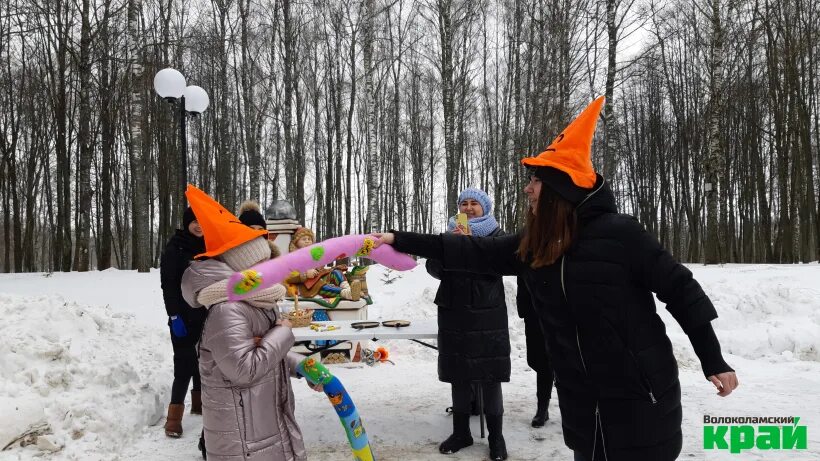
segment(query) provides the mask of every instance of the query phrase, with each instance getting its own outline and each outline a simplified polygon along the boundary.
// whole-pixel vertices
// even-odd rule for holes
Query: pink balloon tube
[[[416,266],[415,260],[408,255],[394,250],[392,246],[384,244],[375,249],[376,236],[363,234],[339,237],[326,240],[261,263],[241,272],[234,273],[228,282],[228,300],[235,301],[243,299],[258,291],[282,282],[295,272],[304,272],[330,263],[335,260],[353,256],[366,257],[392,269],[403,271],[409,270]]]

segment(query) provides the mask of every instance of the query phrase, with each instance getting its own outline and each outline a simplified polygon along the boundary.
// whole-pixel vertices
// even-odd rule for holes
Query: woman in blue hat
[[[475,412],[475,402],[481,395],[489,432],[490,460],[504,460],[507,456],[502,430],[503,408],[501,382],[508,382],[510,377],[510,348],[507,315],[502,277],[494,275],[479,275],[466,272],[445,270],[440,260],[428,259],[426,266],[428,272],[441,282],[434,301],[438,306],[439,346],[438,369],[439,379],[452,385],[453,432],[439,447],[441,454],[451,454],[473,444],[469,422],[470,414]],[[449,219],[447,231],[451,234],[490,237],[505,235],[492,214],[492,201],[484,191],[474,188],[466,188],[459,196],[457,205],[459,213],[467,215],[468,225],[459,224],[454,216]]]

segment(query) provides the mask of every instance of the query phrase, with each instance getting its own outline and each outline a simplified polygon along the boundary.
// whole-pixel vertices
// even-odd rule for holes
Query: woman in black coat
[[[183,215],[183,228],[176,231],[167,244],[161,258],[160,273],[164,304],[169,318],[168,322],[173,350],[174,380],[172,385],[171,398],[165,425],[165,432],[168,437],[179,438],[182,434],[181,422],[184,412],[184,401],[189,385],[193,379],[191,394],[191,414],[201,414],[201,387],[196,346],[200,338],[206,313],[206,309],[193,309],[185,302],[181,292],[181,280],[183,274],[195,256],[206,251],[202,231],[191,208],[187,207]]]
[[[518,235],[489,238],[462,237],[398,232],[379,235],[382,243],[392,244],[397,250],[443,261],[444,269],[463,270],[501,275],[520,275],[528,288],[544,328],[555,374],[565,442],[579,461],[670,461],[676,459],[682,447],[682,406],[678,370],[671,343],[655,307],[653,291],[689,337],[707,379],[717,387],[719,396],[727,396],[738,386],[737,376],[723,359],[711,322],[718,316],[712,304],[688,269],[679,263],[632,217],[618,214],[613,194],[602,177],[594,172],[590,159],[591,139],[604,98],[597,99],[538,157],[524,159],[523,164],[530,166],[530,181],[525,189],[530,205],[525,229]]]
[[[481,395],[489,432],[490,460],[504,460],[507,456],[505,443],[502,433],[503,404],[501,382],[508,382],[510,377],[510,344],[503,282],[501,276],[444,270],[441,261],[429,258],[426,265],[428,273],[441,281],[434,301],[438,308],[438,379],[452,384],[453,414],[453,434],[440,444],[440,453],[450,454],[473,444],[469,423],[474,388]],[[472,235],[484,237],[493,237],[504,235],[491,213],[491,200],[485,192],[474,188],[467,188],[458,197],[459,212],[467,214],[469,229],[458,225],[453,217],[448,224],[448,231],[453,235]]]
[[[537,407],[536,412],[531,422],[532,427],[543,427],[549,418],[548,409],[553,387],[553,371],[550,363],[548,349],[538,313],[533,305],[530,293],[522,278],[518,276],[518,285],[516,299],[518,316],[523,319],[525,324],[525,334],[527,353],[527,365],[536,372],[536,386]]]

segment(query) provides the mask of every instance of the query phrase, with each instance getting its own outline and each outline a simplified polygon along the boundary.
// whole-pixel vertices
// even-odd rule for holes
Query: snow
[[[29,431],[25,448],[18,443],[0,453],[0,460],[64,459],[69,460],[159,460],[198,459],[197,441],[202,417],[187,414],[183,420],[184,434],[181,440],[166,439],[162,429],[172,376],[171,350],[157,271],[145,274],[128,271],[109,270],[90,273],[0,274],[0,390],[0,448]],[[803,265],[763,265],[689,266],[717,307],[720,317],[714,324],[728,361],[737,371],[742,386],[728,398],[720,398],[704,378],[686,336],[659,302],[659,309],[675,348],[681,370],[684,411],[684,444],[681,460],[745,460],[820,459],[820,298],[820,264]],[[487,456],[487,442],[478,438],[478,418],[473,418],[474,445],[446,458],[438,453],[437,446],[451,431],[451,419],[443,411],[450,403],[449,385],[437,381],[435,351],[409,341],[383,341],[396,365],[383,364],[373,367],[357,364],[331,367],[348,389],[361,414],[378,460],[481,459]],[[535,374],[527,366],[523,323],[515,313],[515,278],[504,279],[510,315],[513,372],[511,382],[503,385],[505,410],[504,433],[512,460],[572,459],[563,443],[557,400],[552,398],[548,425],[537,430],[528,426],[535,406]],[[702,449],[703,416],[799,416],[808,429],[808,451],[749,451],[736,455]],[[421,267],[403,274],[378,267],[372,268],[367,281],[375,300],[369,317],[379,319],[436,317],[433,301],[437,284]],[[351,456],[336,416],[323,394],[315,393],[300,381],[294,381],[298,416],[311,460],[351,460]]]

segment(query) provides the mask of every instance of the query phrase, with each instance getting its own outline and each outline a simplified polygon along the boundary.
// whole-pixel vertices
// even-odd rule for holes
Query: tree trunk
[[[706,264],[717,264],[725,261],[725,256],[721,243],[719,232],[718,200],[719,194],[719,179],[723,172],[723,160],[725,156],[721,137],[720,122],[723,115],[723,104],[722,100],[723,84],[723,61],[724,57],[723,42],[723,30],[721,22],[720,0],[712,0],[711,7],[712,43],[711,41],[710,91],[709,118],[709,141],[708,154],[704,165],[706,186],[707,218],[706,253]],[[727,183],[724,187],[730,187]]]
[[[374,0],[364,0],[364,21],[362,35],[362,41],[365,79],[364,90],[364,111],[366,115],[365,130],[365,142],[366,150],[364,159],[365,163],[367,184],[367,215],[364,221],[363,233],[377,231],[379,224],[377,220],[378,212],[376,197],[380,190],[378,181],[376,177],[378,154],[377,140],[378,126],[377,114],[375,104],[377,90],[374,86],[373,81],[374,66],[373,57],[375,17]]]
[[[616,156],[618,152],[616,129],[617,121],[614,115],[613,102],[616,71],[616,62],[618,39],[618,27],[616,20],[619,0],[606,0],[606,23],[608,41],[606,78],[605,87],[604,124],[605,147],[604,152],[602,177],[609,179],[613,179],[617,165],[617,160]]]
[[[454,68],[453,56],[454,36],[454,29],[452,15],[452,0],[437,0],[438,23],[440,46],[440,61],[439,66],[440,70],[443,118],[443,129],[445,157],[446,202],[449,207],[456,203],[458,197],[459,167],[456,157],[455,144]]]
[[[115,118],[114,100],[111,96],[116,81],[116,72],[110,69],[113,64],[113,60],[106,60],[103,64],[101,72],[101,80],[103,84],[100,121],[101,125],[101,148],[102,160],[100,180],[101,184],[101,190],[99,198],[101,218],[100,241],[97,256],[97,270],[104,270],[111,267],[112,228],[111,203],[112,178],[113,174],[112,167],[112,160],[114,156]]]
[[[91,209],[93,194],[90,175],[92,151],[92,143],[90,130],[91,118],[90,96],[91,88],[91,47],[90,0],[82,0],[80,49],[78,66],[79,88],[79,128],[77,141],[79,146],[79,160],[78,164],[79,186],[79,192],[77,212],[79,225],[77,229],[75,260],[75,270],[82,272],[90,270],[90,243]]]
[[[140,272],[146,272],[150,271],[151,261],[149,219],[149,204],[147,168],[147,150],[143,143],[144,80],[143,65],[144,55],[141,40],[140,19],[142,7],[142,0],[129,0],[128,9],[128,29],[130,60],[130,74],[131,78],[129,84],[131,96],[130,122],[129,126],[130,146],[130,161],[132,180],[132,197],[133,215],[132,224],[133,228],[132,267]]]
[[[58,36],[56,55],[57,67],[54,115],[56,126],[57,187],[57,229],[53,232],[57,235],[55,257],[56,267],[66,272],[71,270],[72,245],[71,224],[71,196],[70,192],[71,174],[70,154],[68,150],[68,128],[67,75],[68,42],[69,25],[64,24],[63,9],[69,7],[64,3],[60,2],[57,8],[56,21],[56,32]]]
[[[250,0],[239,0],[239,5],[241,25],[241,33],[240,40],[242,64],[239,70],[241,80],[244,123],[243,131],[248,161],[250,195],[248,199],[260,201],[260,156],[256,125],[258,116],[253,109],[255,104],[253,88],[251,78],[256,67],[250,55],[249,46],[250,39],[249,34],[249,12],[251,5]]]
[[[345,235],[351,234],[353,221],[352,216],[352,181],[353,145],[353,131],[354,129],[353,120],[355,109],[357,81],[356,72],[356,30],[351,31],[349,61],[351,77],[350,80],[351,84],[350,97],[347,118],[347,141],[345,187],[345,220],[344,231]]]

